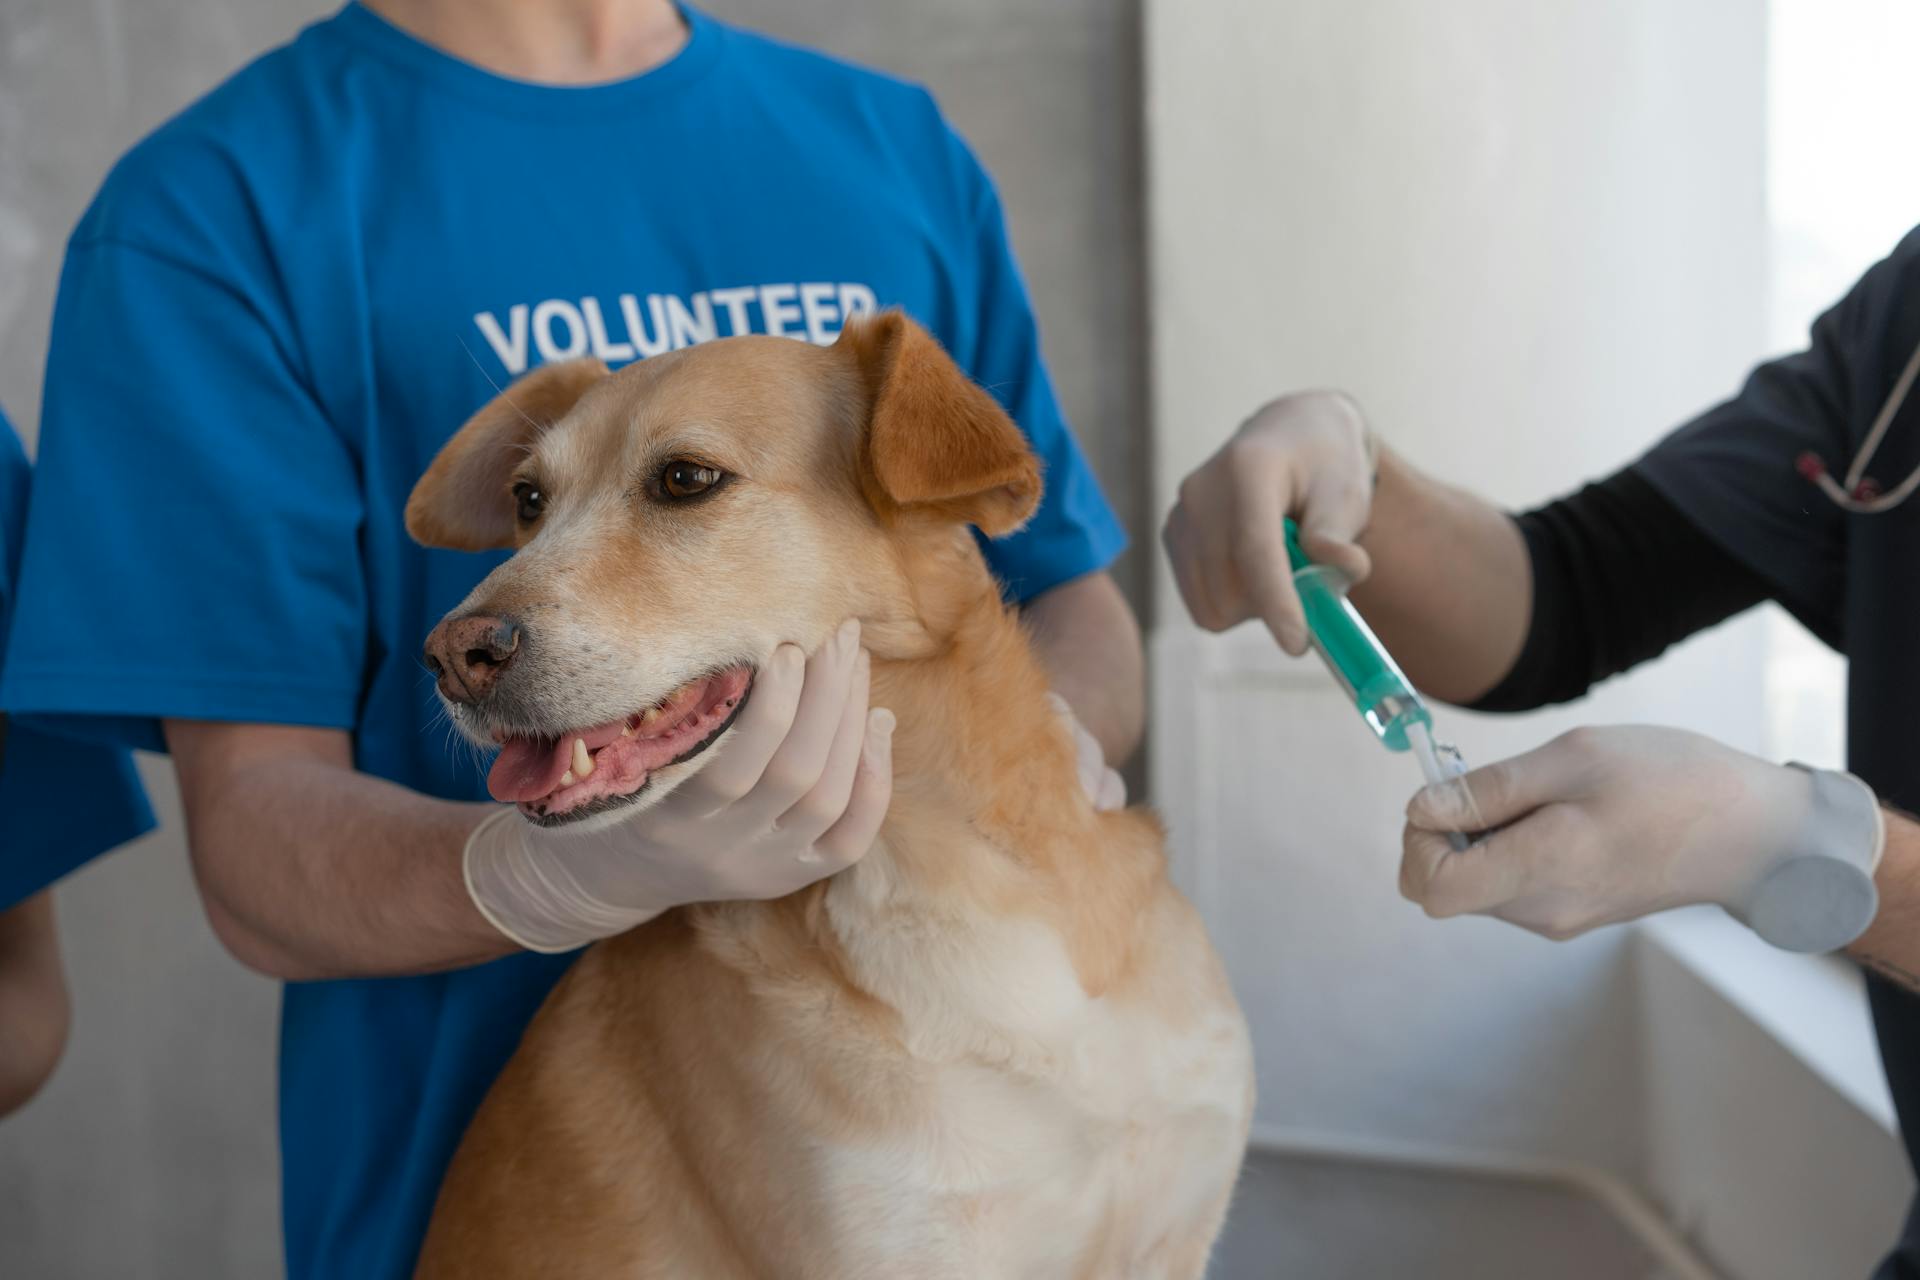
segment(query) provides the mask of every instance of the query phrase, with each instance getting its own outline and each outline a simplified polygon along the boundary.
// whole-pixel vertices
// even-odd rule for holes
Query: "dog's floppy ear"
[[[519,379],[474,414],[444,446],[414,488],[404,512],[407,531],[418,543],[471,552],[512,546],[515,528],[507,485],[527,445],[570,410],[587,389],[610,373],[599,359],[580,359],[544,365]]]
[[[836,344],[855,360],[867,393],[869,409],[864,448],[866,477],[876,506],[922,511],[977,527],[989,536],[1002,536],[1020,527],[1036,510],[1041,492],[1040,466],[1024,435],[989,394],[969,379],[929,334],[897,311],[850,320]]]

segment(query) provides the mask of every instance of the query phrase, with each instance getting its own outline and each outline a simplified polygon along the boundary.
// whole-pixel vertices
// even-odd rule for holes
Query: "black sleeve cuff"
[[[1660,654],[1672,644],[1769,598],[1768,584],[1717,545],[1644,478],[1629,468],[1546,506],[1515,517],[1529,552],[1534,595],[1528,634],[1514,666],[1492,690],[1470,705],[1473,709],[1500,712],[1528,710],[1577,698],[1601,681]]]

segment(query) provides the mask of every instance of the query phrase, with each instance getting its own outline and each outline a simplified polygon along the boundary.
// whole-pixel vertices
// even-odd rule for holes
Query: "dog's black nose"
[[[423,661],[436,677],[441,694],[456,703],[475,703],[487,697],[520,648],[523,628],[513,619],[476,615],[443,620],[428,636]]]

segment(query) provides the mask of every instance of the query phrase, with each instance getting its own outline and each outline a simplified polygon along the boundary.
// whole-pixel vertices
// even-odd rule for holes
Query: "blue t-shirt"
[[[153,827],[153,817],[127,751],[49,734],[29,725],[9,724],[0,760],[0,912],[31,896],[96,856],[136,837]],[[0,413],[0,669],[5,666],[9,617],[27,517],[31,473],[26,454],[5,415]]]
[[[1026,430],[1046,465],[1047,503],[1026,530],[987,549],[1011,596],[1021,599],[1109,564],[1124,538],[1063,422],[1041,360],[1034,320],[990,180],[923,90],[687,14],[691,38],[677,57],[644,77],[598,87],[556,88],[506,80],[452,59],[352,4],[239,74],[133,150],[115,169],[72,237],[61,283],[46,387],[41,472],[21,590],[27,605],[0,703],[131,744],[159,747],[158,717],[256,721],[349,728],[358,768],[438,797],[484,799],[482,774],[449,743],[418,654],[427,629],[501,559],[418,548],[405,536],[401,513],[410,488],[450,433],[512,377],[545,360],[595,353],[614,363],[745,331],[830,343],[846,314],[896,304],[925,324]],[[568,958],[518,955],[465,971],[428,977],[289,985],[282,1010],[281,1107],[286,1241],[292,1278],[407,1274],[443,1171],[465,1124]]]

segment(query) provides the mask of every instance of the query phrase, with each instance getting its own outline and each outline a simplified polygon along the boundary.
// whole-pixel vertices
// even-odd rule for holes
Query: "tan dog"
[[[418,1270],[421,1277],[794,1278],[1200,1277],[1225,1213],[1251,1117],[1252,1062],[1243,1018],[1195,913],[1166,879],[1161,828],[1146,811],[1094,813],[1077,780],[1073,745],[1017,619],[1004,605],[966,526],[1004,535],[1036,509],[1041,477],[1022,434],[920,328],[891,312],[850,327],[831,349],[766,336],[730,339],[643,361],[612,375],[594,361],[543,367],[477,414],[442,451],[411,497],[407,527],[424,543],[462,548],[518,547],[455,613],[521,619],[529,644],[462,724],[478,738],[504,732],[614,742],[607,767],[522,809],[538,821],[609,821],[665,794],[714,756],[752,670],[784,640],[812,649],[854,615],[873,654],[873,704],[896,710],[894,797],[878,846],[852,869],[782,900],[684,908],[588,950],[549,997],[473,1122],[445,1180]],[[687,740],[649,739],[638,712],[664,703],[692,710]],[[545,497],[533,521],[515,519],[530,484]],[[515,764],[545,783],[540,749]]]

